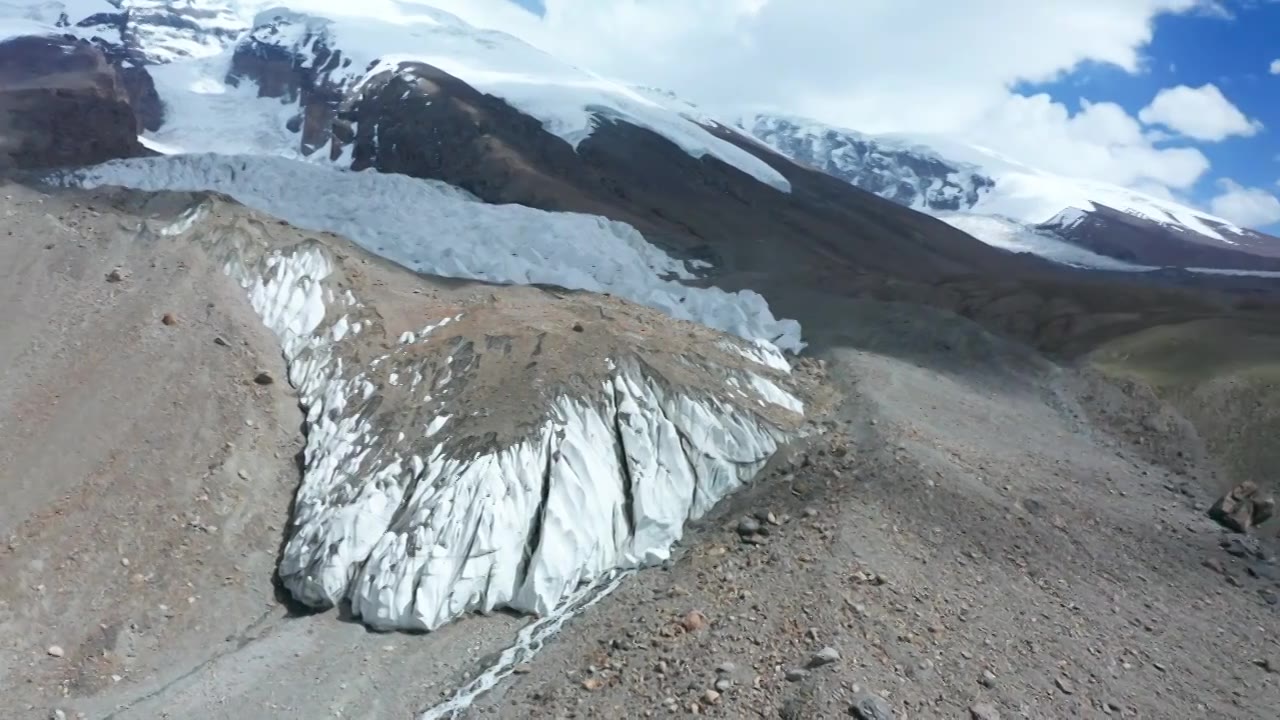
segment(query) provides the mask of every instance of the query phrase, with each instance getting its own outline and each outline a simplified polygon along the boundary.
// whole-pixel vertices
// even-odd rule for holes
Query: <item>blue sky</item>
[[[543,0],[512,0],[514,3],[532,11],[541,14],[544,10]]]
[[[1264,128],[1251,137],[1231,137],[1218,142],[1173,141],[1167,144],[1195,146],[1208,157],[1213,166],[1193,188],[1188,199],[1204,207],[1221,190],[1217,181],[1227,177],[1245,187],[1265,188],[1276,194],[1280,177],[1280,75],[1270,73],[1270,63],[1280,58],[1280,2],[1246,2],[1227,5],[1231,18],[1205,12],[1157,17],[1152,42],[1144,50],[1144,71],[1132,74],[1115,66],[1089,63],[1049,84],[1022,84],[1015,89],[1023,94],[1046,92],[1075,111],[1082,100],[1116,102],[1136,117],[1160,89],[1181,84],[1196,88],[1211,82],[1246,116],[1261,122]],[[1273,233],[1280,232],[1280,222],[1261,228]]]

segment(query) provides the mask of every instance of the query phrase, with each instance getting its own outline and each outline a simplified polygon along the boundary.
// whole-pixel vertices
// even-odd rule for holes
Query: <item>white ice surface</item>
[[[87,186],[118,185],[147,190],[217,191],[306,229],[331,231],[350,238],[368,250],[417,271],[451,277],[520,284],[543,283],[612,294],[745,338],[763,340],[789,351],[801,350],[800,327],[794,320],[775,320],[762,296],[749,290],[729,293],[717,288],[690,288],[672,278],[689,276],[683,265],[648,243],[633,227],[596,216],[545,212],[517,205],[488,205],[447,184],[376,172],[351,172],[280,158],[197,155],[115,161],[77,173],[75,182]]]

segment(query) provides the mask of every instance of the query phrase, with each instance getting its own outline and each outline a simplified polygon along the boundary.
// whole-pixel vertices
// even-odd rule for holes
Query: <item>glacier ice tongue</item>
[[[214,244],[227,273],[245,289],[250,304],[279,340],[306,417],[304,472],[278,572],[289,591],[303,603],[323,608],[347,601],[355,615],[374,628],[432,630],[465,613],[508,608],[546,615],[592,584],[668,557],[686,522],[703,516],[722,498],[753,479],[781,443],[800,432],[799,400],[782,387],[790,382],[781,355],[765,346],[686,325],[666,339],[645,339],[663,325],[651,311],[606,298],[567,300],[531,290],[497,311],[484,304],[441,312],[410,340],[384,327],[380,315],[360,302],[326,245],[314,239],[288,248],[252,247],[237,230],[218,229],[213,200],[160,230],[159,235]],[[504,436],[485,431],[493,399],[513,392],[503,350],[482,356],[466,338],[491,338],[527,323],[526,307],[533,296],[548,304],[537,316],[561,312],[557,325],[571,344],[590,334],[568,330],[586,309],[608,301],[617,335],[594,361],[583,360],[577,346],[544,347],[544,333],[526,338],[549,366],[574,360],[573,374],[594,379],[545,388],[546,401],[526,408],[534,424]],[[391,377],[420,378],[430,392],[396,381]],[[541,378],[521,383],[542,386]]]
[[[764,298],[750,289],[731,293],[715,287],[697,288],[684,285],[678,279],[692,277],[683,264],[650,244],[631,226],[593,215],[547,212],[516,205],[488,205],[445,183],[371,171],[351,172],[280,158],[241,156],[193,155],[120,160],[75,172],[62,180],[87,187],[115,185],[146,190],[216,191],[228,194],[245,204],[308,229],[334,232],[350,238],[367,250],[419,272],[500,283],[542,283],[617,295],[654,308],[680,319],[690,320],[751,340],[758,339],[783,350],[798,352],[803,346],[797,321],[774,318]]]

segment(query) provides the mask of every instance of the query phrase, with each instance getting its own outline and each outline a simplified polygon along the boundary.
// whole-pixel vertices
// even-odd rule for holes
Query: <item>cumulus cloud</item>
[[[1230,179],[1224,179],[1218,181],[1220,193],[1211,199],[1209,208],[1212,213],[1245,227],[1258,227],[1280,222],[1280,199],[1266,189],[1254,187],[1246,187]]]
[[[1010,90],[1020,82],[1051,81],[1087,62],[1112,65],[1131,72],[1142,72],[1155,17],[1162,13],[1212,9],[1221,5],[1207,0],[1074,0],[1070,2],[1025,2],[1021,0],[972,0],[960,4],[923,0],[633,0],[546,0],[542,17],[519,9],[507,0],[431,0],[472,23],[510,32],[564,59],[607,76],[667,88],[714,111],[720,109],[774,109],[868,132],[934,133],[974,140],[1036,166],[1123,183],[1141,182],[1183,189],[1208,167],[1203,155],[1193,149],[1156,146],[1165,136],[1153,134],[1116,105],[1100,102],[1073,112],[1045,97],[1023,97]]]
[[[1280,58],[1272,61],[1269,67],[1270,73],[1274,75],[1280,75]]]
[[[1139,112],[1139,118],[1146,123],[1164,126],[1184,135],[1199,140],[1217,142],[1232,136],[1252,136],[1262,129],[1261,123],[1250,119],[1225,97],[1216,85],[1206,84],[1198,88],[1181,85],[1160,90],[1151,103]]]
[[[1093,178],[1127,186],[1162,186],[1166,188],[1185,189],[1194,184],[1211,165],[1203,153],[1193,148],[1155,148],[1148,132],[1118,104],[1083,101],[1081,110],[1072,114],[1064,104],[1053,101],[1046,93],[1031,96],[1009,95],[967,133],[974,141],[1019,159],[1034,158],[1033,164],[1070,176]]]

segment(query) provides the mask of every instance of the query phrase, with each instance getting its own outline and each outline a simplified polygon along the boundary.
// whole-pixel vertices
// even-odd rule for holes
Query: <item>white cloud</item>
[[[1274,75],[1280,75],[1280,59],[1276,59],[1271,62],[1269,68],[1270,73]]]
[[[1169,137],[1152,133],[1115,104],[1097,103],[1075,113],[1043,96],[1023,97],[1009,90],[1021,81],[1050,81],[1086,62],[1108,64],[1137,73],[1148,63],[1141,53],[1152,37],[1154,17],[1162,13],[1221,8],[1209,0],[1073,0],[1069,2],[1026,2],[1022,0],[971,0],[961,3],[911,0],[547,0],[543,18],[516,8],[506,0],[431,0],[475,24],[511,32],[575,64],[612,77],[669,89],[710,108],[771,108],[869,132],[938,133],[974,140],[1035,166],[1115,182],[1186,188],[1209,166],[1203,155],[1194,149],[1155,146]]]
[[[1249,227],[1258,227],[1280,222],[1280,199],[1270,192],[1262,188],[1246,187],[1230,179],[1222,179],[1218,182],[1221,193],[1211,199],[1209,206],[1211,212],[1242,226]]]
[[[997,147],[1004,153],[1019,159],[1034,158],[1034,164],[1066,175],[1099,179],[1126,186],[1153,185],[1179,189],[1189,188],[1209,167],[1209,161],[1199,150],[1192,148],[1155,148],[1149,132],[1145,132],[1139,122],[1114,103],[1084,103],[1080,111],[1072,115],[1064,105],[1041,93],[1033,96],[1009,95],[967,134],[984,146]]]
[[[1262,129],[1261,123],[1250,119],[1225,97],[1215,84],[1206,84],[1198,88],[1181,85],[1160,90],[1150,104],[1139,112],[1139,118],[1145,123],[1164,126],[1192,138],[1205,141],[1220,141],[1232,136],[1252,136]]]

